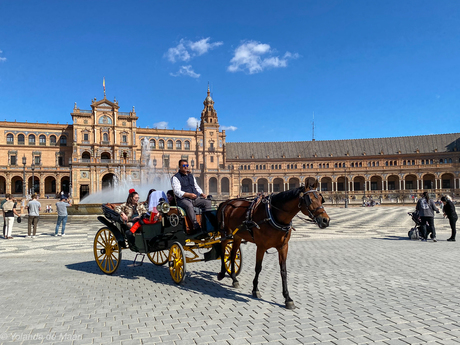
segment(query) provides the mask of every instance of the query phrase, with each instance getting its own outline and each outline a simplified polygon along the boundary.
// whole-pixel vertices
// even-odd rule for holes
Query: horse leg
[[[253,297],[257,298],[261,298],[261,295],[258,289],[258,278],[260,273],[262,269],[262,263],[266,249],[259,246],[257,246],[256,256],[255,277],[253,281],[253,289],[252,293]]]
[[[219,281],[223,279],[224,278],[226,273],[225,260],[225,249],[229,241],[227,240],[221,242],[221,270],[218,274],[218,277],[217,277]]]
[[[236,277],[235,266],[235,261],[237,252],[240,247],[241,241],[241,239],[234,240],[234,241],[232,245],[232,249],[230,254],[231,266],[231,271],[230,278],[231,276],[233,282],[232,285],[235,288],[239,288],[240,286],[238,281]]]
[[[279,257],[280,270],[282,281],[282,283],[283,295],[285,299],[285,305],[287,309],[294,309],[295,307],[293,300],[290,298],[288,290],[287,281],[287,271],[286,264],[288,249],[288,244],[286,243],[285,245],[280,248],[276,248],[278,249]]]

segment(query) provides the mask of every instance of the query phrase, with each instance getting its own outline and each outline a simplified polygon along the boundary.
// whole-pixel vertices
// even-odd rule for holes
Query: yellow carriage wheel
[[[121,250],[119,246],[116,238],[112,231],[108,228],[104,227],[99,230],[96,235],[94,241],[94,256],[97,264],[100,269],[106,274],[113,274],[117,269],[121,261],[122,255]]]
[[[168,257],[170,274],[173,280],[176,284],[180,284],[184,281],[185,277],[186,269],[186,259],[184,250],[181,244],[176,241],[170,248]]]
[[[230,255],[232,248],[233,243],[229,242],[226,246],[225,248],[224,259],[226,270],[230,275],[231,273],[231,264]],[[243,262],[241,247],[240,246],[237,251],[235,259],[235,273],[237,277],[240,273],[242,268]]]
[[[147,255],[150,261],[154,264],[158,266],[161,266],[168,262],[168,250],[162,250],[164,251],[160,251],[149,253],[147,253]]]

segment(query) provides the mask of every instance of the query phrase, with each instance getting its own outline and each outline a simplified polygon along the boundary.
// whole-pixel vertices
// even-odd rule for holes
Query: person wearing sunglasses
[[[174,193],[177,198],[177,202],[178,206],[183,208],[193,223],[194,232],[200,232],[201,230],[196,218],[194,207],[198,207],[205,211],[211,210],[211,200],[206,199],[206,196],[198,185],[194,177],[189,170],[188,160],[181,159],[179,162],[179,171],[173,176],[171,181]]]

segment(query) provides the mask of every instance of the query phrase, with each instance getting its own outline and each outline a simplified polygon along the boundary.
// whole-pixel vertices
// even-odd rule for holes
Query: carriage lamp
[[[157,210],[162,213],[168,213],[170,211],[170,207],[169,203],[168,203],[163,200],[162,202],[161,200],[157,207]]]
[[[195,162],[192,158],[191,162],[192,170],[195,164]]]
[[[153,160],[153,165],[155,169],[157,165],[157,161],[155,157]]]
[[[23,171],[23,196],[25,199],[26,195],[26,180],[25,167],[27,162],[25,155],[22,157]]]

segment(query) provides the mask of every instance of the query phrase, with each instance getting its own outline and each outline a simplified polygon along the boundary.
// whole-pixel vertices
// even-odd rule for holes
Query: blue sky
[[[90,109],[91,98],[103,98],[102,79],[106,79],[107,99],[118,99],[122,111],[130,111],[134,105],[139,117],[138,127],[164,126],[177,129],[188,128],[200,115],[209,82],[221,125],[227,128],[227,142],[299,141],[312,139],[312,115],[315,114],[315,140],[321,140],[400,136],[459,132],[460,118],[459,78],[460,74],[460,1],[224,1],[12,1],[0,0],[0,120],[8,120],[70,123],[74,101],[82,109]]]

